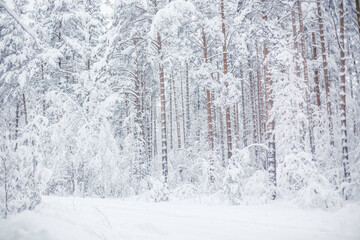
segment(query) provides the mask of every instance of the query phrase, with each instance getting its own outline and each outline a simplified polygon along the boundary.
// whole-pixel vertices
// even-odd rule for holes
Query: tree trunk
[[[190,100],[189,79],[189,67],[187,62],[186,64],[186,115],[187,119],[186,124],[186,147],[190,146],[188,141],[189,141],[191,121],[190,118]]]
[[[315,147],[313,133],[313,122],[311,106],[310,95],[310,88],[308,71],[308,67],[306,55],[305,30],[304,32],[303,17],[302,10],[301,1],[297,0],[298,10],[299,20],[301,39],[300,37],[301,54],[303,66],[304,75],[305,89],[306,111],[308,120],[308,127],[309,137],[310,147],[312,155],[312,159],[315,160]]]
[[[356,4],[357,21],[358,25],[358,30],[359,36],[360,38],[360,2],[359,0],[355,0]]]
[[[242,112],[242,116],[243,134],[243,141],[244,147],[247,147],[248,143],[247,142],[247,128],[246,121],[245,98],[244,83],[245,79],[243,77],[243,73],[242,68],[241,70],[240,68],[240,72],[241,88],[241,94]],[[241,66],[239,67],[241,68]]]
[[[315,87],[316,99],[316,103],[319,109],[321,108],[321,103],[319,81],[319,72],[317,67],[315,67],[314,70],[314,79]],[[316,41],[316,37],[315,32],[312,32],[312,36],[313,50],[313,59],[316,63],[318,57],[317,52]]]
[[[165,87],[164,72],[162,62],[161,50],[162,50],[161,46],[162,42],[161,41],[161,37],[159,33],[157,33],[157,44],[158,48],[159,64],[159,71],[160,87],[161,109],[161,123],[162,129],[161,127],[162,137],[162,173],[164,178],[164,182],[167,186],[168,178],[168,167],[167,148],[167,144],[166,123],[166,113],[165,92]]]
[[[45,88],[43,91],[43,96],[44,98],[42,104],[43,112],[43,116],[47,115],[46,114],[46,102],[45,97],[46,99]],[[44,66],[45,65],[41,64],[41,73],[42,81],[45,87],[44,72]]]
[[[183,135],[183,141],[185,147],[186,139],[186,129],[185,112],[184,99],[183,82],[182,77],[181,79],[181,97],[182,113],[182,119]]]
[[[268,143],[269,150],[268,155],[268,167],[269,177],[271,184],[275,187],[277,186],[276,171],[276,156],[275,133],[275,123],[274,118],[271,117],[271,113],[273,106],[273,93],[272,84],[273,84],[271,76],[269,69],[267,57],[269,53],[266,42],[267,34],[265,32],[265,39],[263,43],[264,72],[265,84],[266,98],[267,122],[267,133],[266,135]],[[267,19],[267,15],[263,12],[263,19],[266,23]],[[272,195],[272,199],[276,199],[276,191],[273,191]],[[267,0],[261,0],[263,4]]]
[[[296,19],[295,6],[296,2],[294,2],[291,12],[292,24],[293,42],[293,46],[295,57],[295,65],[296,81],[296,85],[300,92],[301,91],[303,90],[302,85],[301,83],[300,85],[301,78],[301,74],[299,62],[300,60],[298,42]],[[301,151],[305,152],[305,137],[306,139],[305,125],[304,121],[301,121],[299,133],[300,133],[300,147]],[[304,112],[304,107],[303,102],[299,104],[300,111],[306,115]]]
[[[260,60],[258,46],[258,41],[256,41],[256,50],[257,70],[257,85],[258,105],[258,127],[259,131],[258,138],[260,144],[263,140],[263,133],[265,129],[263,127],[264,124],[266,124],[264,120],[263,121],[264,111],[264,102],[262,86],[261,81],[261,77]]]
[[[176,88],[174,78],[173,74],[171,79],[173,83],[173,95],[174,101],[175,117],[176,121],[177,137],[177,141],[178,149],[181,149],[181,136],[180,125],[180,121],[178,111],[177,101],[176,92]]]
[[[252,114],[253,132],[253,142],[251,143],[256,143],[257,141],[257,127],[256,112],[255,108],[256,108],[255,104],[254,88],[255,90],[253,79],[252,70],[251,61],[252,60],[248,59],[249,78],[250,90],[250,97]]]
[[[125,110],[127,120],[129,116],[129,104],[128,95],[129,94],[125,93]],[[129,124],[126,124],[127,136],[130,132]]]
[[[16,107],[16,113],[15,128],[15,139],[16,141],[18,137],[19,127],[19,105],[17,102]]]
[[[172,118],[173,116],[172,105],[173,101],[172,100],[172,80],[170,80],[169,93],[169,126],[170,142],[170,150],[174,149],[173,148],[173,122]],[[173,76],[169,77],[172,78],[172,77]]]
[[[25,125],[29,124],[28,123],[28,117],[27,113],[26,100],[24,92],[22,95],[23,104],[24,112]]]
[[[208,137],[209,149],[212,151],[214,149],[213,136],[212,116],[211,113],[212,109],[211,104],[211,94],[209,88],[207,88],[206,91],[207,112],[208,128]],[[202,29],[203,48],[204,59],[205,63],[208,63],[207,52],[207,45],[205,32],[203,27]]]
[[[334,135],[333,131],[332,114],[331,104],[330,93],[330,89],[329,76],[328,69],[327,56],[325,44],[324,27],[322,15],[321,6],[320,0],[317,0],[317,6],[318,20],[320,36],[321,50],[322,59],[323,71],[325,87],[326,101],[327,105],[327,109],[329,125],[330,140],[330,144],[333,148],[334,144]]]
[[[341,122],[342,147],[342,157],[344,172],[344,181],[351,183],[349,164],[348,153],[348,144],[346,120],[346,90],[345,85],[346,87],[345,68],[345,54],[344,50],[345,46],[344,25],[344,2],[345,1],[341,0],[340,5],[339,15],[340,19],[340,90],[341,100],[340,104]]]
[[[223,37],[224,37],[222,52],[223,58],[223,71],[225,77],[228,71],[227,54],[226,32],[225,19],[224,4],[224,0],[221,0],[220,5],[221,10],[222,28]],[[231,124],[230,107],[226,105],[226,127],[227,141],[228,159],[230,159],[232,155],[232,147],[231,128]],[[228,88],[228,83],[229,82],[225,81],[225,87]]]

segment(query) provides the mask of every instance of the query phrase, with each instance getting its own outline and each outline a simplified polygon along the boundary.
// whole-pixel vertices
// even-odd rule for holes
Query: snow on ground
[[[116,240],[149,239],[159,240],[166,239],[197,240],[268,239],[285,240],[296,239],[306,240],[313,239],[324,239],[328,240],[337,239],[360,239],[360,203],[347,203],[345,207],[338,210],[326,211],[318,209],[301,209],[287,202],[277,200],[266,205],[254,206],[231,206],[179,201],[157,203],[131,200],[109,199],[91,199],[55,197],[43,197],[43,202],[33,211],[27,211],[0,221],[0,240],[68,240],[77,239],[81,240],[102,239]]]

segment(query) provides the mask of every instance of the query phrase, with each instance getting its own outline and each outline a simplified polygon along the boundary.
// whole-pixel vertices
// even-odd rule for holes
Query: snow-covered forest
[[[93,0],[0,0],[0,215],[5,218],[23,211],[36,209],[43,196],[95,198],[132,198],[158,202],[205,197],[230,205],[272,204],[277,201],[289,201],[303,208],[340,209],[349,202],[360,202],[360,0],[354,0]]]

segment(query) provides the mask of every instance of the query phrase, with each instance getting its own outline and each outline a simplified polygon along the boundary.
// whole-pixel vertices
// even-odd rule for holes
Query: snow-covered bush
[[[190,184],[183,184],[173,190],[172,191],[172,196],[178,199],[188,199],[193,198],[199,195],[199,191],[198,190],[194,185]]]
[[[32,210],[40,203],[41,199],[40,192],[38,186],[38,182],[36,178],[37,174],[37,169],[35,156],[32,151],[36,150],[30,146],[19,144],[15,150],[16,145],[15,141],[11,141],[8,134],[0,135],[0,157],[1,161],[0,170],[0,213],[5,217],[10,214],[19,213],[27,209]]]
[[[224,185],[225,183],[225,192],[228,196],[229,200],[231,203],[236,205],[241,203],[242,199],[242,194],[243,186],[246,175],[246,174],[243,168],[243,164],[246,162],[249,162],[249,157],[250,159],[249,153],[247,149],[243,149],[243,150],[235,152],[232,157],[229,161],[225,174]]]
[[[257,170],[252,176],[248,178],[244,184],[243,190],[242,191],[243,199],[246,204],[261,204],[266,203],[271,199],[271,195],[273,192],[271,188],[269,186],[269,179],[268,172],[263,170]]]
[[[342,204],[342,200],[338,191],[331,185],[326,177],[319,173],[316,163],[312,160],[310,155],[303,153],[297,155],[293,154],[285,157],[284,161],[280,163],[278,167],[279,171],[279,190],[282,196],[286,198],[295,199],[296,202],[303,207],[310,207],[327,208],[340,207]]]
[[[146,200],[149,201],[156,201],[154,202],[167,201],[169,198],[169,193],[168,186],[158,179],[150,176],[148,176],[142,180],[140,184],[143,186],[146,186],[147,190],[143,194],[139,195]]]

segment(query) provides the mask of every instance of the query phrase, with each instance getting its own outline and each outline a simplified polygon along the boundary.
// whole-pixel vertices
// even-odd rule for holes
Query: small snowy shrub
[[[1,136],[0,143],[0,213],[5,217],[10,214],[20,213],[25,210],[32,210],[40,203],[41,199],[38,183],[36,179],[37,172],[36,161],[36,154],[32,151],[32,147],[23,145],[18,146],[17,150],[15,150],[15,144],[9,140],[7,136]]]
[[[244,201],[248,204],[258,204],[267,203],[267,202],[270,198],[271,192],[272,192],[270,188],[269,187],[269,181],[268,172],[261,170],[257,170],[251,177],[247,179],[245,184],[244,185],[242,193]]]
[[[185,184],[175,188],[172,192],[173,196],[179,199],[187,199],[196,197],[199,194],[197,189],[196,188],[196,187],[191,184]]]
[[[229,201],[233,204],[236,205],[241,203],[242,197],[241,195],[245,176],[245,172],[243,168],[241,163],[244,162],[248,162],[249,156],[247,149],[242,149],[244,150],[236,151],[232,157],[229,161],[225,174],[224,185],[225,183],[225,192],[228,196]]]
[[[165,201],[169,200],[168,199],[169,192],[168,191],[168,187],[163,182],[153,177],[149,176],[142,180],[141,185],[146,185],[148,190],[144,193],[141,195],[147,200],[152,200],[156,202]]]
[[[279,179],[279,188],[283,196],[289,197],[297,202],[300,206],[305,207],[330,208],[342,206],[342,201],[338,192],[323,175],[319,173],[316,164],[312,159],[310,155],[302,152],[298,154],[289,155],[285,157],[283,162],[279,165],[279,173],[281,177]]]

